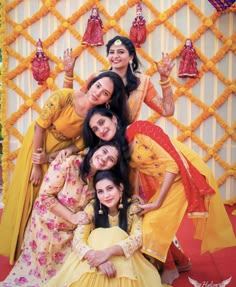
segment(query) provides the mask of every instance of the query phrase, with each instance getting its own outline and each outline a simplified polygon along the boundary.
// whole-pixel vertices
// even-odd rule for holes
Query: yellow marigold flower
[[[212,61],[207,61],[207,63],[206,64],[208,68],[214,67],[212,66],[214,65]]]
[[[62,25],[63,25],[63,27],[67,28],[69,25],[69,23],[65,21],[64,21]]]
[[[210,19],[208,19],[204,22],[205,26],[209,27],[213,25],[213,21]]]
[[[228,175],[234,175],[235,171],[232,169],[228,169],[227,172]]]
[[[230,88],[232,91],[233,92],[235,93],[236,91],[236,84],[232,84],[231,83]]]
[[[233,40],[229,39],[226,41],[226,45],[228,46],[231,46],[233,42],[231,41]]]
[[[228,130],[227,128],[227,132],[230,136],[231,135],[234,133],[234,130],[230,128]]]
[[[191,135],[191,131],[189,130],[187,130],[183,133],[187,136],[190,136]]]
[[[161,13],[158,18],[159,18],[160,21],[164,22],[167,18],[167,17],[166,13]]]
[[[17,25],[15,28],[15,29],[17,32],[21,32],[23,28],[22,27],[21,25]]]
[[[51,88],[53,85],[53,78],[49,77],[48,79],[47,77],[46,83],[49,88]]]
[[[213,150],[209,148],[208,150],[208,154],[211,155],[213,155],[214,151]]]
[[[51,5],[51,1],[49,0],[48,0],[47,1],[46,0],[44,4],[48,9]]]
[[[117,24],[115,19],[113,19],[109,21],[110,26],[113,27]]]
[[[57,66],[59,70],[63,71],[64,69],[64,65],[61,63]]]
[[[28,107],[31,107],[34,103],[35,102],[31,99],[27,99],[25,103]]]

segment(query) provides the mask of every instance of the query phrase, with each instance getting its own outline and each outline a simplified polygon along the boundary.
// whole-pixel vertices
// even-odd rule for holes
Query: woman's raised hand
[[[173,61],[169,55],[170,54],[162,52],[162,57],[161,61],[157,62],[155,62],[157,69],[162,79],[163,78],[167,78],[169,77],[172,70],[175,65]]]
[[[74,57],[73,54],[72,48],[68,48],[64,51],[63,55],[63,59],[62,60],[64,67],[64,69],[66,76],[71,77],[73,77],[75,63],[77,58],[78,57]]]

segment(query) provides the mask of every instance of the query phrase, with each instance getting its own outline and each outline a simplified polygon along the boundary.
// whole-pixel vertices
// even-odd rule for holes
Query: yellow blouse
[[[56,138],[61,138],[64,140],[72,139],[72,140],[76,145],[80,145],[77,143],[82,141],[81,136],[83,122],[84,118],[79,115],[75,112],[73,101],[73,89],[62,89],[53,93],[47,101],[42,109],[38,118],[36,121],[38,125],[45,129],[49,129],[53,133]]]
[[[131,149],[132,152],[130,166],[134,168],[143,173],[149,175],[156,177],[158,176],[159,183],[163,183],[163,179],[166,172],[170,172],[178,175],[175,180],[175,181],[179,179],[179,168],[174,159],[157,143],[149,137],[145,135],[139,134],[134,137],[132,142]]]

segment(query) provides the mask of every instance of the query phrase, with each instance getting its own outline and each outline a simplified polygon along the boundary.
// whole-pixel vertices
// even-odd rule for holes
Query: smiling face
[[[123,185],[117,186],[110,180],[105,178],[97,182],[95,187],[98,199],[99,199],[100,203],[107,207],[109,210],[109,214],[114,215],[118,214],[118,206],[121,196],[122,198]]]
[[[92,85],[87,93],[88,99],[93,106],[101,105],[107,103],[111,98],[114,91],[114,85],[112,80],[108,77],[103,77],[98,80]]]
[[[104,141],[109,141],[114,138],[115,135],[117,130],[117,120],[115,116],[114,116],[111,118],[98,114],[94,114],[91,118],[89,122],[89,126],[96,136]]]
[[[119,154],[117,148],[113,146],[108,145],[104,145],[96,150],[93,155],[90,162],[92,170],[95,172],[99,170],[108,170],[115,166],[118,160]]]
[[[125,45],[121,44],[122,45],[117,45],[113,44],[110,48],[108,54],[108,60],[113,70],[116,69],[127,69],[130,59],[131,61],[133,57],[129,55],[129,51],[126,49]]]

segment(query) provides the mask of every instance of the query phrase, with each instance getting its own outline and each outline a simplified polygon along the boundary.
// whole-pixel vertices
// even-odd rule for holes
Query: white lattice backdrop
[[[174,117],[163,119],[154,118],[158,124],[171,136],[176,137],[195,150],[204,160],[212,170],[217,179],[223,198],[228,198],[236,196],[235,183],[236,169],[235,122],[235,111],[236,107],[235,96],[236,87],[235,83],[236,67],[235,63],[236,39],[235,29],[236,25],[235,8],[230,9],[222,14],[218,13],[208,1],[204,0],[187,1],[183,0],[176,1],[166,0],[154,1],[142,0],[143,14],[147,22],[148,37],[146,41],[138,51],[139,57],[143,65],[143,71],[152,76],[153,83],[158,83],[159,78],[154,69],[154,60],[160,60],[162,51],[169,52],[175,60],[176,65],[172,74],[172,82],[175,93],[176,109]],[[1,43],[3,58],[3,75],[2,102],[1,107],[4,139],[3,146],[3,170],[4,192],[6,196],[9,177],[13,170],[16,156],[27,128],[33,119],[35,119],[43,104],[53,90],[62,87],[64,73],[60,70],[61,66],[59,57],[63,55],[63,50],[71,46],[79,57],[76,64],[75,71],[76,77],[75,88],[79,88],[85,79],[93,72],[109,67],[106,58],[105,47],[87,48],[81,45],[81,41],[92,6],[97,4],[104,26],[104,43],[117,34],[128,36],[130,27],[135,15],[137,1],[113,0],[91,1],[73,0],[1,1]],[[187,37],[192,37],[198,56],[199,79],[178,79],[177,73],[181,50]],[[40,37],[44,45],[44,51],[50,59],[51,74],[50,81],[39,87],[32,76],[30,64],[34,56],[36,43]],[[141,118],[145,119],[152,115],[152,111],[143,106]]]

